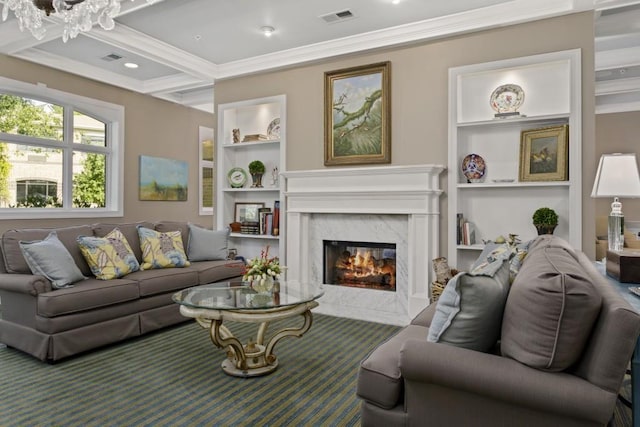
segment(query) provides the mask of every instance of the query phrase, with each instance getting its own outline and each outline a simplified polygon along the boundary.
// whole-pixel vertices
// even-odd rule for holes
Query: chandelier
[[[115,26],[114,18],[120,13],[120,0],[0,0],[4,5],[2,12],[2,18],[4,22],[8,17],[9,10],[13,11],[19,22],[19,27],[21,31],[28,29],[36,39],[40,40],[44,37],[46,30],[43,26],[43,17],[54,13],[64,22],[63,42],[67,42],[69,38],[74,38],[81,32],[88,32],[96,21],[104,30],[112,30]],[[155,0],[145,0],[150,3]]]

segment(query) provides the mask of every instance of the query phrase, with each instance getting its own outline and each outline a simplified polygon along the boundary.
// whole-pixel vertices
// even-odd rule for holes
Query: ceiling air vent
[[[348,10],[343,11],[330,13],[319,17],[327,23],[333,23],[340,22],[351,19],[356,18],[352,11]]]
[[[110,54],[105,56],[101,58],[102,60],[109,61],[109,62],[112,61],[118,60],[123,58],[123,56],[113,53]]]

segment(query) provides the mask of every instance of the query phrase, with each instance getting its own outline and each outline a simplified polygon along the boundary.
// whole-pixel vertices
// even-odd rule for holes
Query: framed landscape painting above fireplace
[[[325,73],[325,165],[345,165],[387,163],[391,162],[391,115],[390,102],[391,97],[390,78],[390,61],[340,70]]]

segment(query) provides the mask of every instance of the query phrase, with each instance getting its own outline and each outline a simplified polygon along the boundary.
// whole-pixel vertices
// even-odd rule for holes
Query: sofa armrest
[[[12,292],[28,294],[34,296],[42,293],[51,291],[53,289],[49,280],[42,276],[29,274],[13,274],[5,273],[0,275],[0,289],[3,290]]]
[[[577,376],[562,372],[552,373],[531,368],[512,359],[492,354],[488,354],[449,345],[412,339],[405,342],[401,349],[400,368],[405,382],[431,383],[443,387],[493,399],[517,406],[583,419],[602,420],[606,423],[610,416],[615,403],[616,395],[600,388]],[[464,410],[464,401],[461,401],[461,410]]]

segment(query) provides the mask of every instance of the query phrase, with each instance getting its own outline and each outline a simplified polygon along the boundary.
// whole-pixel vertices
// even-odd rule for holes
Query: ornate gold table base
[[[194,318],[204,328],[208,328],[212,342],[219,348],[227,348],[227,358],[222,363],[222,368],[225,373],[232,376],[247,377],[266,375],[276,370],[278,366],[278,361],[273,349],[279,340],[288,336],[300,337],[309,330],[312,324],[312,316],[311,309],[319,305],[316,300],[294,305],[269,309],[239,310],[196,309],[181,304],[180,309],[181,315]],[[253,323],[259,323],[258,329],[255,341],[251,340],[244,346],[223,323],[224,320]],[[299,328],[284,328],[276,332],[265,344],[265,335],[270,322],[296,316],[300,315],[304,318],[304,322]]]

